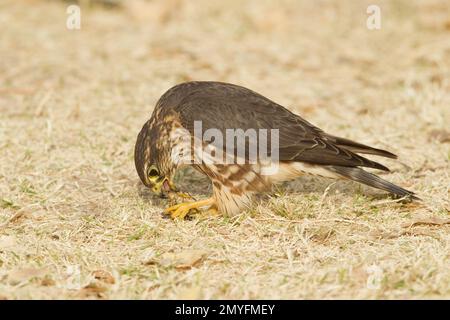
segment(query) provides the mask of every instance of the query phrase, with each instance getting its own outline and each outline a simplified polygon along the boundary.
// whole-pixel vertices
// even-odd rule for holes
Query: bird
[[[364,170],[365,168],[389,171],[388,167],[360,155],[365,154],[397,159],[396,155],[390,152],[327,133],[281,105],[256,92],[241,86],[229,83],[213,81],[191,81],[178,84],[166,91],[157,102],[150,118],[143,126],[137,137],[134,153],[135,167],[142,183],[156,194],[162,197],[178,195],[189,198],[174,185],[173,179],[175,172],[182,167],[190,166],[208,177],[212,184],[212,196],[206,199],[197,201],[187,200],[164,209],[165,214],[174,219],[184,219],[190,212],[204,208],[206,212],[228,216],[233,216],[250,207],[256,194],[269,190],[273,185],[308,174],[331,178],[352,180],[375,188],[384,190],[397,197],[412,200],[420,199],[414,193],[381,178],[375,174]],[[264,139],[247,133],[251,131],[254,133],[265,132],[266,156],[249,152],[252,147],[260,147]],[[267,148],[268,132],[274,139],[276,148]],[[228,137],[228,132],[235,133],[225,144],[218,140]],[[208,130],[216,133],[205,137]],[[239,138],[243,138],[240,143],[235,143]],[[200,124],[201,133],[196,132]]]

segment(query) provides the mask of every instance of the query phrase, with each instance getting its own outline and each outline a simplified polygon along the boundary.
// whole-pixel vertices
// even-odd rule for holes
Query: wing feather
[[[255,92],[240,86],[217,82],[191,82],[185,88],[180,84],[179,92],[170,89],[177,94],[176,104],[171,106],[179,115],[183,126],[193,134],[194,130],[194,121],[201,121],[203,131],[215,127],[223,132],[227,129],[279,129],[279,160],[284,161],[300,161],[313,164],[328,165],[369,167],[389,171],[385,166],[356,154],[353,150],[362,152],[367,151],[380,150],[355,143],[351,144],[348,140],[328,135],[304,119],[276,103]],[[171,101],[166,97],[166,102]]]

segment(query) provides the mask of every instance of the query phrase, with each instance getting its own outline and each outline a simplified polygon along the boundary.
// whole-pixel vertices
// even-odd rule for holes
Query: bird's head
[[[147,122],[138,135],[135,147],[135,167],[140,178],[144,185],[148,187],[156,194],[162,197],[171,192],[176,190],[174,185],[171,179],[175,168],[170,160],[170,157],[165,156],[164,145],[158,145],[157,141],[158,141],[156,132],[159,131],[152,128],[150,122]]]

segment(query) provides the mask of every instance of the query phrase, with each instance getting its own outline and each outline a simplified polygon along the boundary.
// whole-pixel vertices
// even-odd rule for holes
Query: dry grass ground
[[[2,1],[0,10],[0,298],[26,298],[147,298],[450,298],[450,227],[449,220],[450,152],[450,6],[448,1],[375,1],[382,9],[382,30],[369,31],[366,27],[368,1],[126,1],[121,7],[83,6],[81,30],[70,31],[65,28],[67,3],[56,1]],[[382,193],[356,184],[317,178],[304,178],[282,186],[256,203],[253,209],[233,218],[197,218],[180,222],[163,219],[160,213],[165,205],[142,187],[134,168],[133,153],[135,138],[160,95],[173,84],[192,79],[225,81],[247,86],[286,106],[327,131],[398,153],[399,161],[383,160],[393,171],[383,177],[418,193],[423,203],[402,204]],[[211,188],[203,178],[188,171],[180,173],[180,187],[206,198]]]

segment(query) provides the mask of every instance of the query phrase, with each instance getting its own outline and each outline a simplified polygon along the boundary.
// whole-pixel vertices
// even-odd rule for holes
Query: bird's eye
[[[148,173],[148,176],[151,177],[155,177],[159,176],[159,171],[155,168],[151,168]]]

